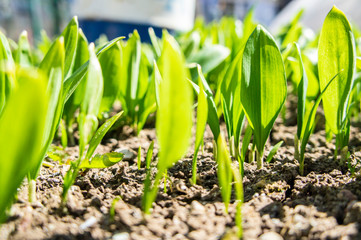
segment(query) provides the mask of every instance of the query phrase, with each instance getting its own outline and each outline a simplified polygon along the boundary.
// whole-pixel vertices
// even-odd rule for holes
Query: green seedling
[[[28,177],[29,185],[29,201],[31,202],[36,201],[36,191],[35,180],[39,172],[44,158],[52,141],[57,128],[61,117],[62,107],[61,97],[63,89],[64,65],[65,56],[64,45],[64,39],[65,38],[61,37],[56,40],[41,63],[39,69],[45,73],[48,78],[47,89],[47,94],[49,97],[49,101],[47,110],[46,115],[45,130],[42,142],[42,151],[39,157],[37,165],[29,171]]]
[[[146,170],[149,170],[150,168],[151,162],[153,155],[154,141],[152,141],[147,151],[145,162]]]
[[[271,162],[274,156],[277,152],[280,146],[281,147],[283,143],[283,141],[278,142],[276,145],[273,146],[268,155],[266,159],[266,162],[269,163]]]
[[[208,111],[207,122],[208,123],[213,135],[214,139],[217,139],[220,133],[220,126],[217,112],[217,108],[215,102],[213,94],[204,76],[201,71],[201,67],[199,69],[197,65],[198,70],[199,78],[198,78],[202,83],[207,100]],[[200,93],[200,89],[198,85],[193,82],[193,81],[189,80],[189,84],[190,83],[197,94],[198,96]]]
[[[84,89],[85,81],[82,81],[69,99],[66,103],[64,107],[63,115],[64,123],[64,130],[61,130],[66,134],[62,134],[62,139],[63,145],[68,146],[63,142],[69,140],[71,146],[75,145],[75,142],[73,134],[73,125],[76,120],[74,116],[75,112],[80,106],[84,96]],[[76,53],[73,68],[78,69],[89,60],[88,42],[83,32],[79,29],[78,35],[78,39]]]
[[[80,105],[80,110],[78,118],[79,132],[79,156],[82,156],[85,150],[85,146],[89,143],[90,139],[98,127],[98,121],[97,117],[99,110],[102,98],[103,92],[103,79],[101,66],[95,53],[94,45],[93,43],[89,45],[89,62],[87,75],[83,81],[84,85],[83,92],[83,97],[82,101]]]
[[[135,30],[126,43],[123,49],[121,78],[120,85],[120,99],[126,118],[127,116],[129,120],[138,134],[143,127],[149,114],[155,111],[156,107],[154,93],[153,83],[149,81],[148,68],[148,62],[146,57],[142,51],[140,38],[138,32]]]
[[[339,76],[323,95],[322,101],[327,125],[336,136],[336,142],[335,157],[341,152],[341,164],[344,164],[346,160],[346,155],[348,151],[348,147],[350,120],[348,116],[350,103],[350,95],[354,80],[353,75],[355,70],[356,62],[355,43],[351,27],[344,13],[334,6],[328,14],[323,24],[319,41],[318,56],[319,57],[318,64],[319,78],[321,91],[323,91],[330,80],[333,76],[339,73]]]
[[[236,215],[235,219],[238,230],[238,235],[241,239],[242,235],[242,215],[241,211],[243,200],[243,186],[242,177],[238,168],[233,164],[231,160],[230,155],[227,150],[226,143],[222,135],[221,134],[217,140],[217,164],[218,166],[217,171],[217,175],[220,187],[222,198],[224,202],[225,206],[226,213],[228,213],[228,209],[231,198],[232,190],[232,181],[234,181],[234,186],[236,198]]]
[[[49,96],[49,100],[45,125],[46,127],[42,143],[42,151],[39,157],[38,164],[31,169],[28,175],[29,185],[29,201],[35,201],[36,197],[35,192],[35,180],[38,175],[43,160],[47,152],[57,130],[61,119],[61,115],[65,104],[81,81],[88,70],[88,62],[79,67],[74,73],[67,78],[64,77],[70,74],[71,70],[74,65],[72,55],[74,58],[75,51],[74,44],[69,41],[76,41],[74,35],[78,36],[78,31],[76,18],[71,21],[63,32],[62,36],[55,40],[53,44],[42,61],[39,66],[39,70],[45,73],[48,78],[47,89],[47,93]],[[122,38],[118,38],[110,42],[101,49],[98,53],[98,55],[102,54]],[[68,72],[65,71],[65,66],[68,66]]]
[[[299,166],[300,175],[304,175],[304,156],[306,148],[306,146],[310,136],[313,132],[316,125],[316,120],[315,120],[317,109],[319,105],[324,94],[331,84],[339,75],[339,73],[337,73],[328,83],[315,101],[315,102],[308,116],[308,119],[306,124],[303,128],[300,140],[299,140],[298,139],[296,134],[295,145],[299,150],[297,150],[299,153],[299,158],[298,160],[300,165]]]
[[[16,85],[15,78],[15,64],[12,55],[9,43],[5,35],[0,32],[0,87],[0,117],[2,112],[2,111],[5,106],[6,102]],[[5,68],[8,71],[4,71]]]
[[[187,150],[191,136],[192,120],[192,92],[191,87],[187,81],[189,74],[187,70],[184,66],[185,62],[184,58],[181,53],[180,49],[174,38],[164,31],[163,40],[163,47],[161,56],[158,62],[160,77],[156,82],[157,105],[158,107],[157,113],[156,128],[159,147],[158,162],[157,167],[158,171],[155,177],[154,184],[150,191],[145,191],[143,198],[143,210],[149,215],[152,204],[157,196],[158,186],[165,172],[184,155]]]
[[[145,166],[146,173],[146,177],[144,181],[144,192],[150,192],[151,188],[151,171],[150,166],[151,168],[151,162],[153,155],[154,141],[152,141],[147,151],[145,162],[146,168]],[[142,200],[142,204],[144,207],[146,198],[144,196]]]
[[[197,157],[199,149],[203,141],[203,137],[207,121],[208,111],[208,105],[206,93],[204,92],[204,88],[202,82],[202,81],[199,76],[198,84],[199,82],[199,91],[198,98],[197,115],[196,134],[195,145],[194,154],[192,164],[192,184],[196,184],[197,174]],[[202,73],[201,68],[198,64],[198,73],[200,77]]]
[[[262,169],[263,163],[263,156],[265,144],[275,121],[284,104],[286,97],[286,80],[283,62],[281,54],[273,38],[262,26],[258,25],[251,35],[246,44],[243,55],[241,86],[240,88],[241,102],[249,123],[253,129],[254,137],[254,142],[257,148],[256,153],[257,167]]]
[[[240,138],[245,118],[240,99],[240,86],[242,63],[243,47],[242,49],[237,55],[232,62],[227,71],[224,79],[221,85],[221,100],[224,118],[226,123],[231,155],[238,161],[240,167],[242,173],[243,171],[243,163],[244,159],[240,156],[240,152],[239,148]]]
[[[103,168],[109,167],[119,162],[123,157],[123,153],[113,152],[101,155],[99,154],[93,155],[97,147],[105,135],[114,124],[124,112],[120,112],[111,118],[106,121],[93,135],[88,145],[88,149],[85,153],[84,151],[75,162],[71,162],[70,168],[64,177],[64,180],[62,196],[62,202],[65,203],[67,199],[67,195],[70,188],[74,183],[78,174],[80,169]]]
[[[0,189],[0,223],[7,219],[5,211],[10,207],[16,193],[24,178],[28,173],[30,169],[37,165],[38,160],[42,147],[42,139],[45,129],[45,119],[48,100],[46,93],[46,81],[44,76],[32,69],[20,70],[16,72],[17,78],[17,87],[13,89],[12,93],[8,98],[0,119],[0,132],[4,137],[0,138],[0,151],[2,155],[0,162],[0,183],[2,187]]]
[[[119,42],[113,46],[107,51],[99,57],[99,61],[101,66],[104,82],[104,90],[102,99],[100,107],[100,111],[99,114],[109,111],[112,107],[115,101],[119,95],[121,87],[120,88],[121,81],[122,61],[122,50]]]
[[[217,140],[217,157],[216,159],[218,167],[217,168],[217,176],[220,188],[223,201],[225,205],[225,209],[226,213],[228,213],[228,209],[231,197],[232,189],[232,182],[233,178],[232,169],[232,162],[230,158],[229,152],[227,150],[227,146],[225,141],[222,135],[220,135]]]
[[[234,179],[234,184],[236,199],[236,209],[235,222],[238,229],[238,235],[239,239],[242,239],[243,235],[242,220],[242,207],[244,200],[243,185],[243,181],[242,176],[239,171],[239,168],[233,164],[232,165],[232,171]]]
[[[303,166],[303,161],[300,161],[300,155],[299,157],[300,147],[300,140],[302,140],[305,126],[306,123],[303,121],[307,118],[305,117],[306,111],[306,101],[308,85],[308,80],[307,76],[303,62],[301,52],[299,47],[297,43],[294,43],[297,53],[299,64],[300,79],[299,83],[297,87],[298,98],[297,109],[297,133],[295,137],[295,159],[297,159]]]

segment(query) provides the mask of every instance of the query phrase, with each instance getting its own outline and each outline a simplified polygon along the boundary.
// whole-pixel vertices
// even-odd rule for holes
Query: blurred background
[[[41,32],[43,28],[50,37],[57,35],[74,15],[78,16],[80,25],[89,41],[94,41],[102,34],[106,34],[109,39],[119,36],[126,36],[136,27],[144,41],[148,40],[147,30],[150,26],[154,28],[157,35],[161,34],[161,28],[178,31],[186,31],[191,29],[195,18],[201,16],[208,22],[219,19],[226,15],[235,17],[242,20],[250,8],[254,7],[254,19],[268,28],[273,32],[277,32],[280,27],[291,20],[299,10],[305,9],[303,17],[301,22],[306,26],[316,31],[321,27],[322,21],[334,3],[355,23],[359,25],[361,21],[361,16],[358,12],[359,0],[259,0],[0,0],[0,29],[7,34],[10,38],[17,39],[22,30],[27,30],[31,41],[35,42],[41,38]]]

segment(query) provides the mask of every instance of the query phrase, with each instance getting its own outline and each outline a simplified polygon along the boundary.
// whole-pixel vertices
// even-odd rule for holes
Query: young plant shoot
[[[80,106],[80,110],[78,119],[79,123],[79,157],[77,161],[72,163],[71,167],[64,178],[63,201],[66,201],[67,194],[69,189],[74,182],[80,168],[95,168],[98,163],[104,161],[105,168],[108,165],[109,159],[113,164],[121,160],[123,154],[114,154],[92,157],[95,150],[106,133],[118,119],[122,113],[119,113],[108,120],[97,130],[98,126],[98,121],[97,117],[102,99],[103,89],[103,79],[101,67],[95,52],[93,42],[89,46],[89,60],[88,71],[84,81],[84,95],[83,100]],[[89,148],[85,154],[85,148],[89,143]],[[110,158],[116,158],[112,162]]]
[[[325,92],[322,98],[323,106],[327,125],[336,136],[336,142],[335,157],[341,152],[341,164],[345,164],[348,151],[349,132],[350,124],[349,111],[351,90],[353,85],[353,76],[356,65],[356,56],[354,39],[350,24],[343,12],[334,6],[328,14],[323,24],[320,36],[318,50],[318,65],[320,88],[322,92],[328,83],[335,75],[339,73],[338,77]]]
[[[199,90],[198,98],[197,115],[196,133],[195,146],[193,159],[192,166],[192,184],[196,184],[197,174],[197,157],[199,149],[203,140],[203,137],[207,121],[208,111],[208,106],[206,93],[205,93],[201,78],[202,72],[201,73],[201,68],[198,64],[198,70],[199,80],[198,78]]]
[[[258,25],[251,35],[246,44],[243,55],[242,70],[241,87],[240,92],[242,105],[249,123],[253,129],[254,137],[254,142],[256,146],[256,156],[258,169],[262,168],[263,164],[263,156],[265,144],[275,121],[278,115],[281,110],[286,98],[286,79],[283,61],[281,54],[273,38],[262,26]]]
[[[156,82],[157,103],[158,107],[157,113],[156,128],[159,148],[158,169],[153,186],[150,190],[144,192],[143,201],[143,210],[149,215],[152,204],[156,198],[158,190],[158,186],[166,171],[184,155],[188,148],[191,135],[192,121],[192,90],[190,85],[187,80],[189,74],[185,66],[185,60],[175,39],[164,30],[163,37],[163,49],[158,63],[160,76]]]
[[[28,68],[25,70],[21,70],[16,72],[17,77],[16,81],[17,85],[8,99],[6,105],[0,118],[0,131],[3,137],[0,138],[0,150],[1,154],[0,163],[0,183],[2,187],[0,189],[0,224],[6,219],[5,211],[10,207],[18,189],[29,170],[38,164],[38,159],[42,149],[42,139],[45,129],[45,121],[47,104],[46,85],[45,77],[34,70]]]
[[[242,238],[242,221],[241,208],[243,201],[243,186],[242,177],[238,168],[232,164],[229,152],[228,153],[226,143],[223,137],[221,133],[217,140],[217,159],[216,157],[218,167],[217,170],[217,175],[220,187],[222,198],[225,205],[225,210],[228,214],[228,209],[231,198],[232,192],[232,185],[234,181],[235,194],[236,196],[236,225],[238,228],[238,237]]]

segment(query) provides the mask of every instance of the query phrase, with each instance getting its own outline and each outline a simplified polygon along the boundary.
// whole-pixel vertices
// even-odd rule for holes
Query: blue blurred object
[[[147,30],[151,27],[154,29],[156,36],[160,38],[162,35],[162,28],[144,24],[135,24],[122,22],[118,22],[103,20],[96,20],[80,19],[79,24],[85,34],[90,42],[94,42],[100,35],[105,34],[109,39],[113,39],[117,37],[122,36],[126,37],[136,29],[141,37],[142,42],[150,42],[150,38]]]
[[[198,6],[201,8],[200,11],[206,21],[206,22],[210,22],[214,20],[219,19],[221,16],[219,9],[219,1],[217,0],[198,0],[199,2]]]

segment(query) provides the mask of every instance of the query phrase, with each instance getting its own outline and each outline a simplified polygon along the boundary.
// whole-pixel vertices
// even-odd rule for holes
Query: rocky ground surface
[[[208,129],[205,135],[204,153],[198,156],[198,184],[194,186],[190,185],[191,172],[192,150],[168,171],[167,194],[160,190],[151,215],[145,217],[141,210],[142,189],[145,176],[144,165],[139,171],[136,164],[138,147],[141,147],[143,161],[150,143],[155,137],[155,129],[144,129],[139,136],[134,136],[129,128],[124,127],[120,134],[107,138],[97,151],[101,153],[113,151],[123,151],[127,154],[123,161],[107,169],[93,169],[80,174],[71,190],[66,207],[61,206],[62,179],[69,166],[47,159],[53,166],[43,168],[37,182],[37,202],[31,204],[27,203],[27,183],[20,190],[17,201],[12,207],[8,221],[0,227],[0,239],[112,239],[116,240],[137,239],[234,239],[235,223],[235,203],[230,204],[229,214],[225,213],[219,189],[216,171],[216,163],[213,157],[212,135]],[[312,135],[307,150],[305,162],[305,176],[300,176],[298,172],[298,163],[294,158],[293,138],[297,127],[282,124],[278,120],[266,148],[266,156],[270,146],[281,140],[285,141],[271,163],[266,163],[263,169],[257,170],[255,163],[245,163],[244,185],[243,226],[244,239],[278,240],[283,239],[361,239],[361,179],[358,175],[360,158],[361,134],[359,127],[352,128],[350,144],[351,156],[351,164],[355,166],[356,175],[352,176],[347,166],[341,166],[333,158],[334,144],[325,142],[325,132],[321,130]],[[64,150],[67,154],[64,160],[77,158],[77,147],[70,147]],[[157,147],[155,143],[154,162],[157,156]]]

